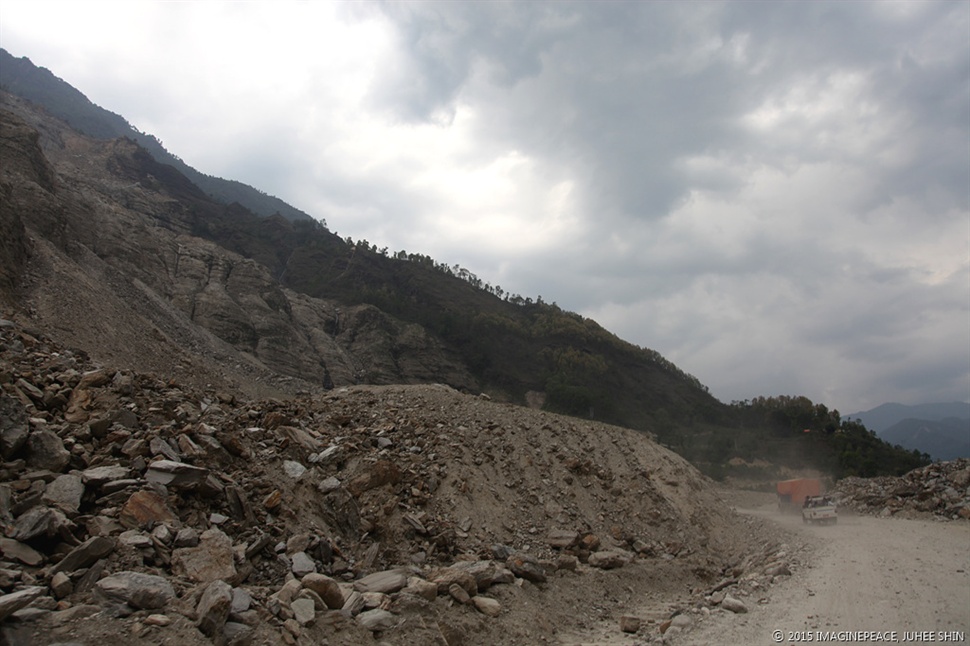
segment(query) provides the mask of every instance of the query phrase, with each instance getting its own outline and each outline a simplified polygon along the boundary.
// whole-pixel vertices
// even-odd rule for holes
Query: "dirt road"
[[[939,643],[943,642],[970,643],[970,523],[946,522],[842,515],[837,526],[804,526],[799,517],[781,517],[769,507],[744,512],[770,518],[789,528],[809,535],[817,548],[808,568],[772,588],[764,604],[749,603],[750,612],[746,614],[715,613],[692,629],[670,640],[678,646],[721,644],[753,645],[818,643],[824,639],[831,643]],[[872,631],[872,635],[850,635],[848,631]]]

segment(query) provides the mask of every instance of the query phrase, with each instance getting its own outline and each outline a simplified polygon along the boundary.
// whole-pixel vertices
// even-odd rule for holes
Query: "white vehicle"
[[[825,496],[811,496],[806,498],[802,510],[803,522],[807,524],[836,524],[838,519],[836,507],[833,501]]]

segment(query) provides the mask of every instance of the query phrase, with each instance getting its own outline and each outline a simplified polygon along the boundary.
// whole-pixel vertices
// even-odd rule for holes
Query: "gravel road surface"
[[[766,604],[752,605],[750,613],[739,615],[716,613],[694,628],[672,640],[676,645],[844,643],[856,644],[895,643],[970,643],[970,523],[842,515],[836,526],[805,526],[798,517],[778,515],[772,508],[761,508],[744,512],[770,518],[789,529],[810,535],[816,550],[809,566],[770,590]]]

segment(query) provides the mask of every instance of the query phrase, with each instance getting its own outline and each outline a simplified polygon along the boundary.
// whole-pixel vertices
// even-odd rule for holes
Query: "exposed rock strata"
[[[20,100],[2,93],[0,124],[3,136],[0,217],[4,232],[0,253],[0,302],[25,302],[37,322],[48,333],[105,361],[141,370],[178,374],[196,384],[217,383],[257,393],[292,392],[360,383],[446,383],[458,388],[477,389],[475,378],[423,328],[393,319],[370,305],[346,306],[287,290],[264,266],[192,234],[208,210],[234,208],[216,205],[169,167],[159,167],[130,140],[96,141],[30,109]]]

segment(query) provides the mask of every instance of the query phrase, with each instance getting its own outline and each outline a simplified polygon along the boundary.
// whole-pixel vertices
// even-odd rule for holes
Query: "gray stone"
[[[303,476],[307,469],[303,465],[298,462],[287,460],[283,462],[283,469],[285,474],[289,477],[294,479],[298,479]]]
[[[22,404],[5,393],[0,393],[0,456],[6,461],[11,460],[27,442],[29,434],[29,425],[27,416]]]
[[[689,615],[681,613],[675,616],[671,619],[671,626],[682,629],[689,627],[693,623],[691,618]]]
[[[63,625],[88,618],[98,613],[102,610],[101,606],[93,604],[78,604],[65,609],[53,612],[51,616],[52,624],[57,625]]]
[[[37,403],[42,403],[44,395],[43,391],[24,379],[21,378],[16,381],[15,386]]]
[[[52,610],[35,606],[34,606],[30,606],[19,610],[10,615],[14,619],[19,623],[26,623],[40,620],[50,615]],[[41,600],[45,599],[50,597],[42,597]]]
[[[149,455],[149,449],[148,442],[141,438],[131,438],[125,441],[120,450],[122,454],[131,458],[139,457],[143,458]]]
[[[294,614],[294,618],[299,622],[302,627],[312,623],[315,619],[315,606],[314,601],[308,598],[300,598],[295,600],[291,604],[291,609]]]
[[[558,549],[567,549],[578,543],[579,539],[578,532],[567,530],[552,529],[547,536],[547,542],[549,546]]]
[[[163,608],[175,598],[175,591],[171,584],[163,577],[138,572],[124,571],[101,579],[95,585],[96,590],[107,599],[124,602],[136,609],[154,609]]]
[[[180,457],[177,451],[167,442],[158,436],[152,438],[149,444],[149,449],[152,455],[162,455],[168,460],[176,462],[180,461]]]
[[[71,453],[65,448],[61,439],[53,431],[38,429],[30,433],[27,441],[28,455],[28,464],[37,469],[45,469],[55,473],[60,472],[70,464]]]
[[[280,600],[283,604],[288,605],[296,596],[302,586],[301,581],[294,579],[292,579],[285,582],[283,585],[273,596]]]
[[[303,577],[301,582],[303,587],[314,592],[319,595],[329,609],[338,610],[342,608],[345,602],[344,596],[338,583],[333,579],[323,574],[315,573],[310,573]]]
[[[464,605],[470,603],[471,597],[465,589],[457,583],[451,583],[448,588],[448,594],[457,602]]]
[[[118,424],[123,427],[129,429],[136,429],[138,426],[138,420],[137,416],[134,412],[127,409],[122,409],[115,412],[111,417],[111,421]]]
[[[223,637],[225,646],[251,646],[253,641],[254,629],[244,623],[228,621],[223,628]]]
[[[286,554],[293,554],[297,552],[303,552],[307,550],[311,542],[311,535],[306,533],[292,535],[285,543],[285,550]]]
[[[170,617],[164,614],[157,613],[149,615],[142,621],[145,625],[162,627],[170,625],[172,621]]]
[[[237,573],[234,563],[234,555],[231,539],[219,529],[210,529],[202,533],[198,547],[175,549],[172,554],[172,570],[177,574],[186,576],[194,581],[205,583],[218,579],[231,580],[235,578]]]
[[[322,494],[327,494],[337,490],[341,487],[341,482],[338,478],[331,476],[317,484],[317,488]]]
[[[204,482],[209,474],[208,469],[169,460],[158,460],[150,464],[145,476],[148,481],[168,486],[181,487],[187,487],[196,486]]]
[[[128,528],[149,528],[158,523],[173,523],[178,520],[167,504],[166,497],[148,489],[134,492],[125,502],[120,511],[118,519],[122,525]]]
[[[129,530],[121,533],[118,537],[119,542],[124,545],[137,549],[150,549],[154,545],[149,534],[138,530]]]
[[[110,428],[112,422],[110,417],[106,416],[106,417],[93,418],[88,420],[88,427],[91,435],[99,439],[103,439],[107,434]],[[81,421],[79,418],[75,421]]]
[[[472,573],[460,567],[458,563],[455,566],[443,568],[433,571],[429,577],[429,581],[436,585],[438,594],[447,594],[451,585],[456,584],[463,588],[470,596],[474,596],[480,590],[484,590],[485,588],[480,587],[477,579]]]
[[[625,615],[620,617],[619,622],[620,630],[625,633],[636,633],[640,630],[641,622],[639,617]]]
[[[7,594],[0,596],[0,622],[2,622],[9,616],[20,609],[25,607],[41,596],[45,593],[45,588],[38,586],[31,586],[13,593]]]
[[[437,584],[425,580],[419,577],[411,576],[408,580],[408,586],[401,592],[425,599],[429,601],[433,601],[437,598],[438,592],[438,588]]]
[[[114,375],[112,380],[112,384],[115,390],[120,394],[125,396],[129,396],[133,393],[134,385],[133,375],[129,374],[124,374],[119,372]]]
[[[407,574],[399,570],[389,570],[371,574],[360,579],[354,582],[354,589],[359,592],[381,592],[387,594],[399,591],[407,585]]]
[[[360,592],[352,591],[347,597],[341,609],[342,612],[350,616],[354,616],[361,612],[364,608],[365,601],[363,596]]]
[[[130,472],[129,468],[118,465],[105,465],[84,470],[81,474],[81,478],[83,483],[94,488],[99,488],[110,481],[126,479]]]
[[[747,607],[742,601],[731,596],[725,596],[724,600],[721,602],[720,607],[735,613],[747,613],[748,611]]]
[[[13,532],[9,534],[10,538],[24,542],[42,536],[52,537],[70,528],[70,524],[64,514],[59,511],[46,507],[34,507],[18,517],[14,524]]]
[[[295,576],[302,577],[308,574],[318,571],[312,558],[303,551],[294,553],[291,557],[291,570]]]
[[[313,591],[305,588],[302,588],[298,594],[298,598],[309,599],[314,603],[314,606],[318,612],[322,612],[330,610],[330,609],[320,596],[320,595]]]
[[[232,589],[232,597],[230,610],[230,614],[240,614],[249,610],[253,601],[252,597],[246,589],[237,587]]]
[[[194,528],[188,527],[178,531],[173,542],[174,546],[178,548],[189,548],[198,546],[200,540],[198,532]]]
[[[397,625],[399,619],[395,615],[385,610],[379,609],[374,609],[360,613],[356,618],[357,622],[366,629],[375,632],[380,632],[392,629]]]
[[[6,484],[0,484],[0,522],[8,524],[12,522],[13,518],[12,512],[13,500],[11,488]]]
[[[33,566],[37,566],[43,563],[45,556],[28,545],[12,539],[0,538],[0,552],[6,560],[16,560],[26,565]]]
[[[225,492],[230,512],[233,518],[240,521],[244,521],[248,525],[256,525],[257,521],[245,492],[239,486],[231,485],[226,487]]]
[[[534,583],[541,583],[546,581],[547,577],[544,569],[535,557],[529,554],[521,552],[517,552],[507,558],[506,565],[511,572],[516,576]]]
[[[142,480],[131,478],[124,478],[124,479],[108,481],[101,486],[101,493],[106,496],[123,490],[143,484]]]
[[[363,597],[365,610],[370,609],[379,608],[388,609],[390,602],[390,597],[386,594],[378,592],[363,592],[365,593],[360,593]]]
[[[62,599],[68,596],[73,592],[74,587],[70,578],[63,572],[58,572],[51,577],[50,584],[51,591],[57,599]]]
[[[562,553],[564,554],[559,554],[556,560],[556,571],[572,571],[574,572],[578,570],[579,560],[575,555]]]
[[[166,524],[160,524],[152,529],[151,534],[152,538],[166,545],[168,545],[172,540],[174,536],[171,528]]]
[[[791,571],[787,564],[781,563],[783,564],[777,564],[773,566],[766,569],[765,574],[769,576],[791,576]]]
[[[515,577],[513,573],[506,568],[500,566],[491,561],[461,561],[453,564],[452,569],[464,571],[472,575],[476,581],[478,591],[484,591],[493,585],[500,584],[510,584],[514,582]],[[473,591],[469,592],[474,595]]]
[[[630,562],[631,558],[629,554],[620,550],[609,550],[603,551],[595,552],[589,556],[588,565],[602,569],[613,569],[621,567]]]
[[[16,582],[20,581],[23,573],[18,569],[0,568],[0,588],[7,589],[13,588]]]
[[[46,487],[42,499],[43,503],[59,508],[69,516],[77,515],[85,488],[81,476],[66,474],[59,476]]]
[[[427,530],[423,524],[417,516],[413,514],[408,513],[403,515],[403,520],[420,535],[424,535],[427,534]]]
[[[80,578],[78,578],[75,584],[75,594],[85,594],[94,589],[96,583],[101,577],[105,569],[107,563],[107,559],[100,559],[88,568]]]
[[[490,617],[498,617],[501,613],[501,603],[495,599],[478,595],[471,598],[471,602],[478,611]]]
[[[221,632],[228,619],[232,602],[232,587],[223,580],[214,580],[207,586],[200,599],[196,611],[198,617],[197,626],[203,633],[210,637],[214,637]]]
[[[344,456],[344,452],[341,446],[337,445],[333,445],[316,454],[309,457],[309,462],[323,466],[330,463],[340,462]]]

